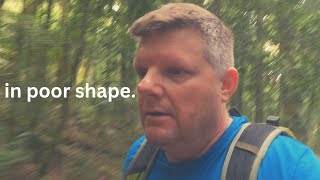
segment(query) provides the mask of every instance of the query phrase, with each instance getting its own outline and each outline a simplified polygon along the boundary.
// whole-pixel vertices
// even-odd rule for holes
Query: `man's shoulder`
[[[126,171],[130,163],[139,149],[141,145],[145,140],[147,138],[144,136],[142,136],[134,142],[129,149],[126,156],[124,165],[123,172],[127,172]]]
[[[272,142],[270,146],[266,156],[278,155],[280,157],[289,158],[292,160],[300,161],[302,157],[303,158],[310,157],[315,158],[317,164],[318,162],[319,164],[319,160],[311,148],[299,141],[293,138],[286,135],[281,134]]]
[[[271,144],[263,161],[262,162],[259,172],[259,179],[272,179],[281,177],[281,179],[298,179],[302,178],[307,179],[320,178],[320,162],[313,151],[308,147],[299,141],[287,136],[283,135],[279,135]]]

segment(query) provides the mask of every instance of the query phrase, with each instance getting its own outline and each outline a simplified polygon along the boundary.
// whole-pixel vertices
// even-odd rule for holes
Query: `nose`
[[[142,95],[145,96],[156,96],[160,97],[163,93],[163,88],[161,82],[161,77],[157,71],[152,71],[154,70],[149,69],[145,75],[140,81],[137,86],[137,91],[140,96]]]

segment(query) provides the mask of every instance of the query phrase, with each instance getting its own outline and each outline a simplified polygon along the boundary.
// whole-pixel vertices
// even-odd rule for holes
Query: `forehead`
[[[172,42],[176,40],[185,40],[180,42],[182,43],[186,43],[192,41],[198,41],[198,42],[202,41],[201,39],[201,35],[200,30],[199,30],[195,27],[193,27],[189,26],[191,27],[186,27],[178,28],[180,27],[166,29],[156,30],[145,34],[145,36],[141,37],[140,44],[140,46],[143,45],[149,44],[155,41],[164,42],[164,43],[168,43]]]
[[[184,29],[180,29],[163,32],[150,34],[142,39],[136,53],[135,61],[145,60],[149,60],[155,58],[177,59],[186,59],[203,58],[203,45],[200,32],[190,28],[186,28]]]

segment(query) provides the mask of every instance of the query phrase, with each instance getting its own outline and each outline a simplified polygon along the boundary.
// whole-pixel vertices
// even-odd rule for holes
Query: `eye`
[[[185,71],[179,68],[169,68],[167,71],[168,74],[171,75],[178,76],[182,75],[186,73]]]
[[[147,71],[147,69],[145,68],[139,68],[135,69],[135,70],[140,79],[144,77],[146,75]]]

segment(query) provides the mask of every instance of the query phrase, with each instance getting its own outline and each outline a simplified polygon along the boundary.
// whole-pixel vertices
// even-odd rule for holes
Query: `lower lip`
[[[167,120],[169,120],[170,116],[168,115],[162,115],[158,116],[152,115],[147,115],[145,118],[145,123],[154,125],[160,125],[166,121]]]

